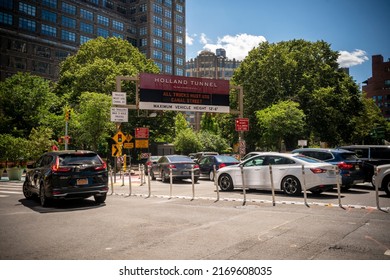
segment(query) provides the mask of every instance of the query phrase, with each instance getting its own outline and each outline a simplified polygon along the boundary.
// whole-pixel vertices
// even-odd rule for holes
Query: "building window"
[[[172,18],[172,14],[171,10],[165,9],[164,14],[164,16],[171,19]]]
[[[124,35],[116,32],[112,32],[112,36],[114,37],[118,37],[119,38],[124,39]]]
[[[172,24],[171,20],[164,20],[164,27],[168,29],[172,29]]]
[[[176,75],[181,76],[185,75],[184,74],[184,70],[180,68],[176,68]]]
[[[184,59],[179,57],[177,57],[176,60],[176,64],[182,66],[183,66],[184,62]]]
[[[182,15],[176,14],[175,17],[175,21],[180,24],[183,24],[184,22],[184,17]]]
[[[141,4],[139,7],[139,12],[146,12],[147,10],[147,4]]]
[[[62,24],[65,28],[66,27],[74,29],[76,28],[76,20],[65,16],[62,16]]]
[[[76,34],[72,32],[66,30],[62,30],[61,37],[62,40],[74,42],[76,41]]]
[[[83,44],[88,41],[92,39],[92,38],[82,35],[80,35],[80,44]]]
[[[93,26],[94,25],[90,24],[84,22],[80,22],[80,30],[86,33],[94,34],[93,33]]]
[[[177,50],[174,52],[178,55],[184,55],[184,48],[183,48],[179,46],[175,49]]]
[[[126,15],[126,8],[120,5],[117,6],[117,11],[125,15]]]
[[[45,6],[52,8],[57,8],[57,0],[42,0],[42,4]]]
[[[99,0],[86,0],[89,2],[93,4],[98,5],[99,4]]]
[[[41,27],[41,34],[50,36],[55,37],[56,37],[57,33],[56,32],[56,28],[48,25],[42,24]]]
[[[172,61],[172,55],[170,54],[164,54],[164,61],[169,62],[171,63]]]
[[[108,8],[113,9],[114,5],[112,1],[104,0],[103,1],[103,5]]]
[[[163,14],[163,10],[161,6],[155,3],[153,5],[153,9],[154,13],[162,15]]]
[[[183,10],[184,10],[182,5],[178,4],[176,4],[176,11],[181,12],[182,14]]]
[[[158,48],[162,48],[163,44],[162,46],[162,41],[158,39],[154,38],[153,39],[153,46]]]
[[[98,15],[97,18],[97,22],[102,25],[107,26],[109,26],[109,19],[107,17],[100,15]]]
[[[168,52],[171,52],[172,50],[172,43],[170,42],[164,42],[164,50]]]
[[[112,25],[114,30],[115,29],[121,31],[125,30],[124,29],[124,25],[123,23],[116,20],[113,20]]]
[[[389,89],[390,87],[390,80],[385,80],[384,83],[384,88]]]
[[[109,37],[109,31],[105,29],[101,28],[97,28],[97,35],[105,38]]]
[[[13,1],[4,0],[0,0],[0,7],[5,8],[12,9],[13,7]]]
[[[162,37],[163,33],[162,29],[160,28],[154,27],[153,29],[153,33],[155,36]]]
[[[169,41],[172,41],[172,37],[173,39],[172,34],[171,32],[165,32],[164,34],[164,38]]]
[[[176,33],[181,34],[183,34],[183,30],[184,30],[183,26],[179,25],[176,25],[175,27]]]
[[[21,41],[13,40],[14,41],[9,41],[9,44],[8,49],[15,51],[16,51],[20,52],[25,53],[27,52],[27,48],[26,43]]]
[[[19,28],[24,29],[30,31],[36,31],[36,22],[34,21],[23,18],[19,18]]]
[[[0,12],[0,23],[8,25],[12,25],[13,23],[13,19],[12,15],[6,13]]]
[[[93,12],[83,9],[80,9],[80,14],[81,18],[88,20],[93,21]]]
[[[139,35],[142,36],[147,35],[147,28],[148,27],[144,26],[140,28]]]
[[[161,73],[163,70],[163,64],[159,62],[155,62],[155,63],[158,67],[160,70]]]
[[[163,24],[162,18],[154,15],[153,18],[154,25],[155,24],[160,26],[164,25]]]
[[[26,68],[27,63],[26,59],[21,58],[17,57],[10,57],[9,66],[15,68],[23,70],[27,69]]]
[[[140,47],[147,46],[148,45],[147,42],[147,38],[142,38],[140,41]]]
[[[183,44],[183,37],[179,35],[177,35],[176,38],[176,43],[181,44]]]
[[[165,6],[171,8],[172,6],[172,0],[165,0],[164,3]]]
[[[170,74],[172,74],[172,66],[170,65],[165,65],[165,73]]]
[[[42,17],[41,15],[42,20],[43,20],[55,23],[57,22],[57,14],[53,12],[52,12],[42,9]]]
[[[33,49],[35,55],[40,57],[49,58],[51,57],[51,53],[50,48],[37,45],[35,45],[34,44]]]
[[[69,3],[63,2],[62,3],[62,11],[72,15],[76,15],[76,6],[68,4]]]
[[[19,11],[23,13],[31,16],[35,16],[36,14],[36,7],[31,5],[25,4],[27,3],[20,2],[19,5]]]
[[[163,58],[163,56],[162,51],[157,50],[153,50],[153,58],[156,59],[162,60]]]

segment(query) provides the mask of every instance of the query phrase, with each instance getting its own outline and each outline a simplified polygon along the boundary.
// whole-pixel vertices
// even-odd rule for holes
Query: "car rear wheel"
[[[107,194],[103,194],[105,195],[94,195],[94,199],[97,204],[100,204],[105,202]]]
[[[232,191],[234,188],[233,182],[231,176],[227,174],[221,174],[219,177],[218,183],[221,190],[224,191]]]
[[[23,185],[23,193],[26,199],[32,199],[34,196],[35,195],[31,192],[30,187],[31,187],[28,181],[26,180]]]
[[[46,195],[44,189],[44,185],[42,184],[41,183],[39,191],[40,203],[42,207],[47,207],[48,205],[49,200]]]
[[[165,171],[163,171],[162,170],[161,175],[162,182],[169,182],[169,175],[167,178]]]
[[[299,195],[301,192],[301,185],[299,181],[296,177],[292,176],[287,176],[282,180],[281,187],[284,193],[288,195],[295,196]]]
[[[214,171],[212,171],[214,170],[210,171],[209,177],[210,181],[214,181]]]
[[[382,188],[386,193],[389,197],[390,195],[390,177],[386,177],[383,181],[382,184]]]

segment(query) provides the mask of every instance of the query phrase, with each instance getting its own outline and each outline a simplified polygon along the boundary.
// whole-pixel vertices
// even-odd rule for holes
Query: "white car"
[[[307,190],[317,194],[332,189],[337,186],[338,177],[335,168],[332,164],[327,163],[308,157],[296,154],[271,152],[266,153],[261,153],[246,160],[237,165],[223,167],[217,171],[217,181],[218,185],[222,191],[230,191],[236,188],[243,188],[243,182],[241,172],[241,165],[244,176],[244,182],[245,188],[252,189],[262,189],[271,190],[270,164],[272,167],[272,176],[275,190],[281,190],[288,195],[299,195],[303,191],[304,182]]]
[[[381,189],[385,191],[388,196],[390,196],[390,164],[386,164],[384,165],[380,165],[375,168],[373,179],[372,181],[373,181],[374,186],[378,186],[378,189]]]

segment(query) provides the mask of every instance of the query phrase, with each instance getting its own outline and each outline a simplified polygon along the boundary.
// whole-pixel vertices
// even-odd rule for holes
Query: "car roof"
[[[59,155],[68,154],[97,154],[96,152],[88,150],[60,150],[58,151],[54,151],[46,152],[45,154]]]
[[[327,152],[344,153],[354,153],[354,152],[349,150],[337,148],[300,148],[293,150],[292,153],[299,153],[301,151],[320,151]]]

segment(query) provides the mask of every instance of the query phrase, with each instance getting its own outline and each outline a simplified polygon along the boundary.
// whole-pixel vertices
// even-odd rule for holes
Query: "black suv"
[[[108,190],[108,175],[107,164],[95,152],[82,150],[67,150],[65,151],[58,151],[48,152],[42,155],[33,165],[29,165],[25,181],[23,185],[23,190],[24,196],[28,199],[34,198],[39,198],[41,205],[45,207],[51,199],[82,199],[94,196],[95,202],[99,204],[105,201]]]
[[[349,150],[355,152],[357,156],[363,163],[363,169],[365,173],[365,181],[372,182],[372,180],[374,173],[375,166],[383,165],[386,164],[390,164],[390,145],[351,145],[347,146],[343,146],[339,148]]]
[[[363,170],[363,165],[362,161],[358,158],[354,152],[348,150],[340,149],[311,148],[301,148],[292,151],[292,153],[299,153],[309,157],[315,158],[338,166],[342,180],[341,184],[343,189],[346,190],[358,183],[364,183],[365,174]]]

